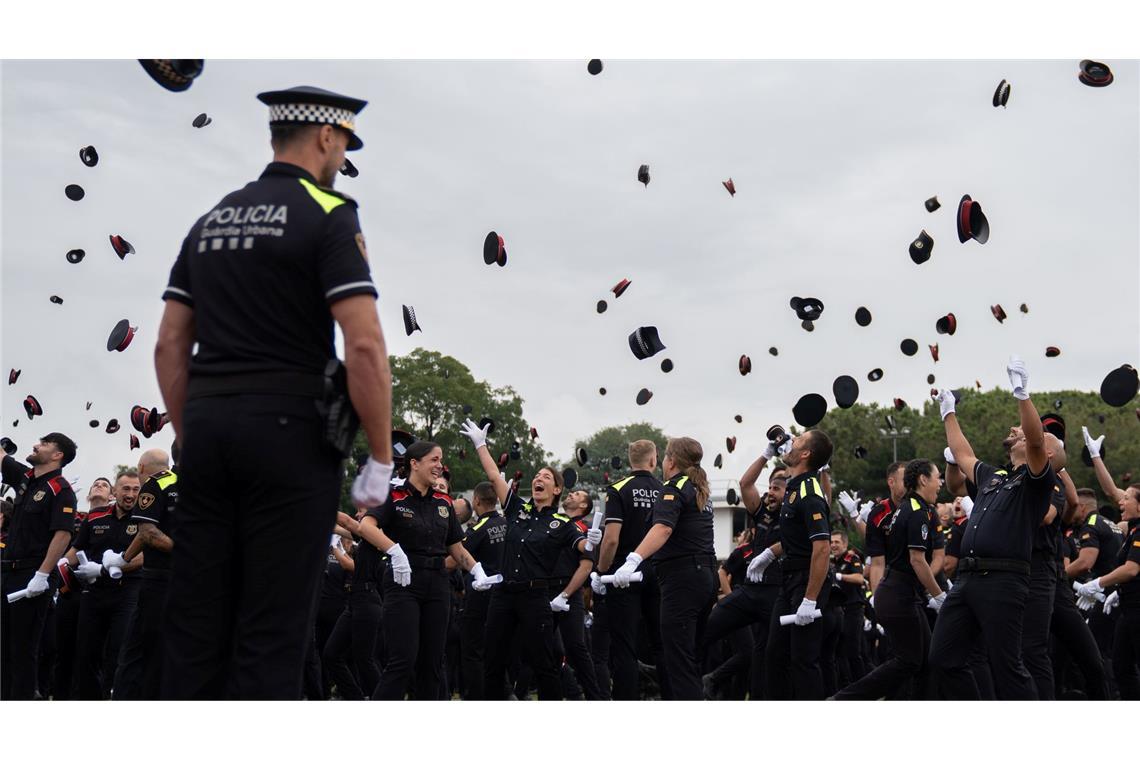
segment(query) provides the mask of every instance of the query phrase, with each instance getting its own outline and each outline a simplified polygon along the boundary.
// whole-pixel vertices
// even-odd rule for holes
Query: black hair
[[[924,475],[929,477],[935,466],[931,460],[925,459],[915,459],[908,462],[905,467],[903,478],[903,484],[905,489],[909,492],[916,491],[919,485],[919,478]]]
[[[77,446],[71,439],[62,433],[53,432],[39,439],[44,443],[53,443],[63,455],[62,463],[61,467],[65,467],[75,460],[77,450]]]
[[[892,477],[897,470],[904,469],[907,465],[907,461],[895,461],[888,465],[886,470],[885,477],[888,478]]]
[[[420,460],[426,458],[434,449],[438,448],[443,449],[438,444],[432,441],[428,441],[420,440],[408,446],[406,451],[405,460],[409,465],[412,460]]]
[[[489,481],[483,481],[476,485],[473,491],[473,501],[483,504],[494,505],[497,499],[494,487]]]
[[[830,461],[833,451],[833,445],[826,433],[817,429],[808,432],[808,441],[804,448],[808,451],[808,465],[811,470],[817,470]]]
[[[271,145],[276,151],[287,147],[313,128],[318,128],[324,125],[304,122],[290,122],[270,125]]]

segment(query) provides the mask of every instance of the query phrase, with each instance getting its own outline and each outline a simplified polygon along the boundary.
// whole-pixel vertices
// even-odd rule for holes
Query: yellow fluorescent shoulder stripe
[[[811,482],[815,495],[822,497],[823,493],[819,482],[815,477],[811,478]]]
[[[327,193],[314,184],[303,178],[299,178],[299,181],[309,194],[322,208],[327,214],[347,201],[334,195]]]
[[[473,526],[472,530],[477,530],[485,524],[489,520],[489,516],[486,516],[481,519]]]
[[[171,473],[162,477],[159,477],[157,481],[160,489],[164,490],[170,486],[177,482],[177,474]]]
[[[688,476],[683,476],[676,482],[675,487],[680,490],[689,479]]]
[[[920,503],[915,498],[911,498],[912,511],[917,511],[921,509]]]
[[[569,522],[570,518],[567,516],[561,514],[555,513],[554,516],[557,519],[564,522]]]
[[[633,476],[629,476],[613,484],[612,487],[615,491],[619,491],[627,484],[633,479]]]

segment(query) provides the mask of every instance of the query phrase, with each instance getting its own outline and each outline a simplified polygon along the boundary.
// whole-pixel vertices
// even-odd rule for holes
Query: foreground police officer
[[[987,650],[996,696],[1000,699],[1036,699],[1036,686],[1021,658],[1022,621],[1030,586],[1030,563],[1035,532],[1047,514],[1055,480],[1051,460],[1063,467],[1064,452],[1056,438],[1043,432],[1041,420],[1027,392],[1028,372],[1022,360],[1012,357],[1007,367],[1013,394],[1017,400],[1021,426],[1012,428],[1003,444],[1009,454],[1012,472],[991,466],[977,459],[958,424],[953,393],[944,389],[938,396],[949,447],[960,470],[979,491],[962,539],[956,582],[940,611],[931,642],[929,661],[948,699],[979,698],[978,687],[967,663],[979,635]]]
[[[75,459],[77,445],[62,433],[49,433],[33,446],[26,460],[33,466],[29,470],[4,451],[2,462],[2,481],[15,489],[12,515],[0,560],[0,580],[3,584],[0,599],[0,640],[3,654],[0,663],[0,699],[25,700],[34,698],[37,690],[37,664],[44,625],[51,598],[51,574],[70,543],[75,520],[76,498],[71,486],[63,476],[63,469]],[[24,591],[27,597],[9,603],[7,595]]]
[[[612,664],[612,697],[616,700],[638,700],[638,663],[637,648],[639,628],[644,631],[654,655],[662,697],[669,700],[671,693],[661,645],[660,626],[660,594],[654,564],[642,567],[643,581],[624,588],[608,588],[596,581],[593,585],[594,594],[603,596],[610,640],[610,656]],[[637,440],[628,445],[628,459],[632,473],[607,487],[603,539],[599,550],[598,567],[601,574],[612,573],[624,563],[628,554],[638,546],[650,528],[653,516],[653,506],[661,493],[663,483],[653,474],[657,466],[657,448],[651,440]]]
[[[498,510],[494,486],[489,481],[478,483],[473,492],[473,507],[477,522],[464,534],[463,545],[488,576],[501,573],[506,525],[505,519]],[[462,643],[461,648],[462,678],[464,689],[463,699],[482,700],[484,695],[483,667],[485,651],[484,633],[491,594],[475,591],[472,587],[471,576],[467,576],[461,622]]]
[[[372,455],[353,485],[353,498],[364,506],[378,506],[387,496],[391,472],[390,373],[355,202],[330,188],[349,151],[363,146],[354,131],[354,118],[366,102],[316,88],[301,87],[258,95],[269,106],[273,159],[258,180],[226,196],[194,224],[171,271],[155,355],[158,380],[177,437],[183,441],[179,531],[172,558],[163,695],[168,698],[299,698],[321,573],[339,499],[343,458],[349,452],[356,423],[350,410],[355,407],[367,434]],[[334,318],[344,333],[345,365],[335,362]]]
[[[703,692],[698,649],[703,640],[705,626],[719,587],[713,539],[713,511],[706,472],[700,466],[704,450],[694,438],[670,438],[662,464],[665,479],[661,495],[654,505],[652,527],[614,575],[614,585],[620,588],[630,586],[632,574],[652,556],[661,590],[661,630],[665,667],[669,674],[672,700],[701,700]]]

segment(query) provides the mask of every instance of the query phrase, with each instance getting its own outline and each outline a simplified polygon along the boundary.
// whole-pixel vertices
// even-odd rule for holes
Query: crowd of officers
[[[1140,698],[1140,488],[1117,489],[1099,454],[1103,441],[1083,432],[1102,490],[1114,504],[1099,507],[1095,491],[1075,488],[1065,469],[1064,426],[1056,415],[1038,416],[1021,383],[1015,386],[1020,418],[1004,442],[1009,461],[996,466],[977,460],[956,419],[952,393],[938,396],[947,434],[944,471],[929,458],[891,464],[886,474],[886,498],[864,501],[844,491],[831,509],[830,438],[818,429],[771,443],[741,478],[741,496],[750,521],[723,564],[714,557],[711,498],[699,442],[672,438],[663,453],[644,439],[628,444],[630,475],[605,488],[604,505],[583,490],[569,491],[555,467],[536,472],[527,499],[502,475],[486,446],[487,428],[464,424],[487,476],[469,499],[451,497],[442,447],[425,440],[407,446],[384,504],[335,519],[303,671],[303,696],[310,699],[526,699],[534,691],[539,699],[969,699]],[[135,468],[92,483],[82,512],[62,470],[77,454],[71,439],[54,432],[35,445],[25,467],[5,454],[2,475],[16,493],[3,522],[3,698],[154,699],[162,697],[163,621],[172,546],[177,542],[178,473],[164,450],[146,451]],[[767,470],[767,489],[756,485]]]

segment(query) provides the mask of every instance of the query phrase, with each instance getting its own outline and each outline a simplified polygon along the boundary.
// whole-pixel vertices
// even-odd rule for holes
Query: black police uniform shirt
[[[788,480],[787,487],[780,513],[779,521],[785,569],[790,570],[807,570],[815,541],[830,539],[829,508],[818,479],[812,471]]]
[[[1034,535],[1032,553],[1032,562],[1035,567],[1039,566],[1055,572],[1059,567],[1061,560],[1061,517],[1064,511],[1067,500],[1059,478],[1054,482],[1050,497],[1050,505],[1057,511],[1051,523],[1038,525]]]
[[[752,543],[735,547],[723,564],[723,569],[729,577],[730,589],[735,589],[742,585],[746,578],[747,567],[755,553]]]
[[[932,561],[939,533],[936,529],[939,525],[939,517],[933,508],[916,494],[908,494],[901,502],[896,512],[896,517],[887,541],[887,552],[885,556],[885,565],[892,573],[901,573],[917,580],[916,573],[910,561],[910,550],[922,550],[928,564]]]
[[[165,536],[172,537],[176,525],[178,496],[177,473],[167,470],[156,474],[149,478],[142,487],[135,507],[130,514],[130,520],[140,530],[142,522],[154,524]],[[143,553],[143,570],[169,570],[171,565],[170,553],[161,551],[153,547],[146,547]]]
[[[354,559],[354,570],[349,581],[350,591],[359,591],[363,590],[380,592],[381,584],[389,560],[386,554],[367,541],[363,539],[358,545]]]
[[[464,535],[462,542],[467,550],[488,576],[497,574],[501,572],[505,539],[507,530],[506,522],[502,514],[496,510],[480,518]]]
[[[636,469],[631,475],[607,487],[606,492],[605,523],[620,523],[622,527],[612,565],[605,572],[612,572],[623,565],[628,554],[636,549],[650,528],[652,523],[654,505],[662,492],[662,482],[650,472]]]
[[[441,558],[447,556],[449,547],[463,540],[463,531],[455,515],[451,497],[447,494],[429,487],[426,492],[420,492],[408,481],[404,485],[394,489],[385,503],[368,511],[367,515],[372,516],[388,538],[397,543],[410,558]]]
[[[140,525],[133,521],[131,512],[126,512],[120,517],[114,503],[105,507],[89,512],[87,519],[80,528],[74,542],[74,548],[78,551],[83,550],[90,562],[101,563],[104,552],[109,549],[120,554],[128,548],[137,534]],[[126,574],[120,579],[112,580],[105,571],[88,589],[97,590],[119,586],[121,581],[134,580],[136,574]]]
[[[1089,515],[1080,529],[1078,536],[1078,543],[1079,549],[1092,548],[1098,549],[1098,554],[1089,573],[1089,577],[1099,577],[1110,572],[1116,565],[1116,558],[1124,539],[1123,534],[1115,524],[1101,515],[1094,513]]]
[[[1,466],[3,482],[11,486],[15,492],[11,517],[5,521],[8,531],[5,538],[2,556],[4,561],[21,561],[29,563],[28,569],[37,569],[44,557],[56,531],[73,532],[76,515],[76,497],[70,485],[63,476],[60,468],[35,477],[33,470],[22,465],[10,456],[4,455]]]
[[[1047,513],[1055,480],[1051,464],[1047,464],[1042,472],[1034,476],[1025,463],[1012,471],[996,468],[979,460],[975,463],[973,483],[977,493],[961,546],[962,558],[1004,559],[1030,562],[1035,532]]]
[[[961,542],[968,523],[968,519],[964,514],[953,521],[950,528],[950,536],[946,548],[946,556],[950,557],[961,558]]]
[[[334,324],[329,307],[344,298],[359,295],[378,296],[370,276],[355,200],[318,184],[310,173],[290,163],[272,162],[257,180],[228,195],[194,224],[183,243],[163,295],[194,309],[195,333],[198,348],[190,363],[189,376],[219,376],[263,372],[296,372],[320,375],[335,356]]]
[[[1118,552],[1116,559],[1117,567],[1127,562],[1140,563],[1140,519],[1135,519],[1128,522],[1129,531]],[[1128,582],[1120,584],[1118,589],[1121,608],[1127,608],[1131,610],[1140,609],[1140,574]]]
[[[504,516],[507,527],[503,551],[502,574],[506,583],[528,583],[534,581],[547,581],[556,577],[556,568],[563,549],[569,548],[576,549],[579,543],[586,540],[585,532],[567,516],[559,513],[554,505],[540,509],[529,500],[524,501],[515,490],[508,496]]]
[[[845,575],[864,574],[864,567],[862,557],[855,549],[850,548],[835,559],[835,572]],[[838,593],[833,593],[830,599],[843,605],[854,604],[861,604],[863,600],[862,584],[852,583],[844,581],[836,583]]]
[[[887,530],[895,507],[889,499],[884,499],[874,505],[868,515],[865,536],[865,545],[867,556],[872,557],[884,556],[886,551]]]
[[[773,504],[771,509],[765,504],[760,507],[752,517],[753,535],[752,547],[756,556],[780,541],[779,514],[779,507]],[[767,566],[761,581],[757,585],[747,578],[747,572],[741,581],[748,585],[782,586],[783,578],[782,562],[774,561]]]
[[[566,547],[561,553],[556,563],[554,577],[563,582],[568,582],[579,568],[582,560],[596,561],[597,547],[592,547],[590,552],[580,553],[573,547]],[[580,533],[585,533],[590,527],[584,518],[571,518],[571,521]]]
[[[345,570],[338,560],[334,551],[330,548],[326,558],[326,567],[323,575],[320,594],[322,600],[343,601],[351,584],[351,573]]]
[[[698,506],[696,488],[687,476],[679,474],[663,483],[662,492],[653,507],[652,525],[665,525],[673,529],[666,543],[651,557],[655,562],[660,563],[685,557],[700,556],[715,556],[713,532],[713,509],[711,500],[707,499],[705,504]]]

